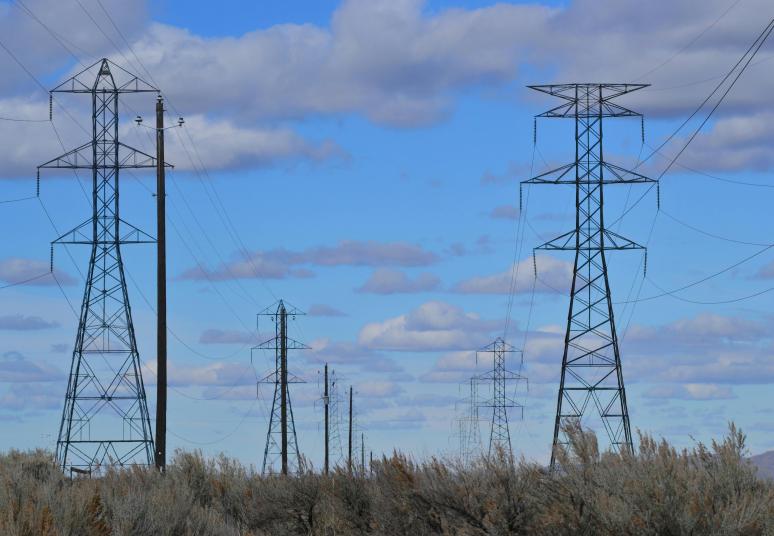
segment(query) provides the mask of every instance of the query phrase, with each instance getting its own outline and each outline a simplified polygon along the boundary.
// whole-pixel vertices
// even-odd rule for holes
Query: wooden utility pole
[[[326,362],[324,372],[324,428],[325,426],[324,435],[324,472],[327,476],[329,472],[329,397],[328,365]]]
[[[348,445],[348,471],[351,475],[352,469],[353,438],[353,389],[351,385],[349,392],[349,422]]]
[[[166,280],[165,183],[164,132],[164,113],[163,98],[159,94],[156,105],[157,181],[156,203],[157,207],[157,397],[156,420],[155,463],[157,470],[164,471],[166,463],[166,424],[167,402],[167,325]]]

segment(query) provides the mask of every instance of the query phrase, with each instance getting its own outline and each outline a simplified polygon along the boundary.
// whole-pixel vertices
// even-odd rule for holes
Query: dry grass
[[[262,478],[225,456],[210,461],[199,453],[177,452],[165,475],[142,469],[109,472],[104,478],[68,480],[56,469],[49,453],[41,451],[0,455],[0,534],[11,536],[42,535],[361,535],[425,535],[584,534],[593,535],[774,534],[774,484],[757,478],[754,470],[744,459],[744,436],[733,427],[724,441],[681,451],[647,436],[641,437],[636,457],[598,452],[594,435],[571,429],[572,448],[561,457],[562,473],[551,477],[542,467],[522,462],[513,463],[503,455],[466,465],[452,460],[430,460],[419,464],[399,453],[375,463],[368,478],[352,477],[340,470],[326,478],[310,471],[293,478]]]

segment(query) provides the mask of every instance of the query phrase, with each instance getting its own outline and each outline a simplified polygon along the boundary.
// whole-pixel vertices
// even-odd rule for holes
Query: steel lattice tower
[[[505,342],[502,338],[497,338],[494,342],[477,352],[476,356],[477,362],[480,354],[492,354],[492,370],[473,377],[472,380],[477,383],[487,383],[492,385],[492,399],[477,403],[478,407],[492,408],[492,416],[488,454],[492,455],[494,449],[499,448],[510,455],[512,451],[512,447],[508,419],[508,410],[512,408],[519,408],[523,412],[523,405],[519,404],[513,397],[508,396],[506,386],[509,381],[527,380],[524,376],[506,369],[505,362],[507,354],[522,353]]]
[[[570,421],[579,422],[592,403],[613,447],[633,453],[633,446],[605,254],[606,251],[645,249],[605,227],[604,212],[604,185],[654,183],[655,180],[606,162],[603,153],[603,118],[643,116],[612,102],[615,98],[648,86],[640,84],[566,84],[533,86],[529,88],[563,99],[564,103],[538,116],[542,118],[571,118],[575,120],[576,161],[528,180],[523,184],[567,184],[576,186],[576,224],[575,229],[536,248],[549,251],[570,250],[575,252],[574,268],[552,447],[551,468],[555,467],[557,450],[568,444],[563,428]]]
[[[331,371],[331,379],[329,397],[330,427],[330,432],[329,443],[331,448],[330,453],[331,465],[334,467],[340,466],[344,458],[344,451],[341,432],[342,423],[341,406],[340,408],[341,397],[338,391],[339,382],[336,377],[335,371]]]
[[[477,379],[474,377],[465,382],[469,385],[469,396],[461,400],[461,403],[465,405],[466,412],[458,420],[459,448],[460,456],[463,461],[468,462],[472,460],[476,454],[480,452],[482,448],[480,428],[478,386]]]
[[[252,349],[269,349],[275,351],[275,370],[259,382],[274,385],[274,394],[262,466],[262,474],[275,473],[274,468],[278,460],[280,461],[280,470],[283,475],[289,474],[289,459],[294,461],[293,473],[300,469],[300,458],[289,388],[290,384],[305,383],[301,379],[288,373],[288,350],[308,349],[309,347],[289,337],[287,333],[287,318],[305,314],[292,306],[289,311],[283,301],[279,300],[274,311],[274,306],[258,314],[261,316],[270,316],[275,323],[275,336]]]
[[[127,93],[158,92],[156,88],[107,60],[102,59],[53,89],[52,93],[89,94],[92,101],[92,141],[43,164],[39,168],[90,169],[93,177],[92,216],[73,230],[59,237],[53,244],[83,244],[91,246],[91,254],[56,450],[57,461],[63,470],[93,473],[108,465],[151,465],[153,461],[153,440],[121,254],[121,245],[154,242],[151,237],[122,220],[119,215],[119,170],[127,168],[156,168],[156,158],[119,142],[119,96]]]

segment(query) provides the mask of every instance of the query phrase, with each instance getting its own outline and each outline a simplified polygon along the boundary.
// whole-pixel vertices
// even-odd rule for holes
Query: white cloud
[[[361,286],[356,289],[356,292],[364,293],[383,294],[401,294],[427,292],[439,289],[440,281],[438,277],[429,273],[421,273],[416,278],[412,279],[402,271],[389,269],[377,269],[371,275],[367,281]]]
[[[211,269],[198,267],[186,270],[180,277],[181,279],[196,280],[202,279],[219,280],[258,278],[282,279],[289,277],[311,277],[314,273],[298,266],[404,266],[408,267],[423,266],[435,263],[439,259],[435,254],[417,245],[404,242],[387,242],[343,240],[334,246],[319,246],[296,252],[283,249],[278,249],[262,252],[253,252],[246,258],[242,255],[234,255],[234,260]]]
[[[9,351],[0,356],[0,382],[21,383],[58,381],[65,377],[64,372],[53,366],[46,363],[28,360],[25,356],[18,352],[13,351]]]
[[[48,262],[37,260],[12,257],[4,259],[0,262],[0,280],[9,284],[27,281],[33,278],[38,278],[25,283],[25,285],[32,286],[47,286],[56,285],[54,278],[49,275],[50,267]],[[75,283],[74,278],[64,272],[55,269],[55,273],[61,285],[71,285]]]
[[[568,292],[569,287],[572,276],[572,264],[566,261],[543,255],[537,255],[534,260],[537,266],[538,279],[535,283],[535,265],[532,258],[525,259],[513,265],[511,269],[493,275],[473,277],[458,283],[453,287],[453,291],[464,294],[508,294],[512,291],[517,294],[531,292],[534,283],[536,292],[549,293],[555,292],[564,293]]]
[[[719,400],[737,398],[730,387],[711,384],[683,384],[681,385],[661,385],[650,388],[642,395],[646,398],[657,398],[689,400]]]
[[[369,323],[360,330],[358,342],[365,347],[388,350],[411,351],[432,351],[479,347],[488,342],[490,333],[500,326],[499,322],[482,320],[477,314],[464,312],[461,308],[440,301],[431,301],[420,306],[409,313],[380,322]]]

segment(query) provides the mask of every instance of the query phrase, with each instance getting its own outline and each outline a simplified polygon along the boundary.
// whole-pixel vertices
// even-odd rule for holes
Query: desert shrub
[[[746,460],[745,436],[732,425],[724,440],[681,450],[642,434],[635,455],[599,451],[595,436],[576,427],[568,429],[569,446],[558,453],[559,470],[553,474],[537,464],[518,461],[503,452],[468,462],[452,459],[414,460],[398,452],[374,462],[367,474],[351,474],[340,467],[323,476],[304,464],[299,476],[263,476],[224,455],[209,460],[199,452],[176,452],[164,475],[147,468],[113,469],[98,478],[65,478],[49,453],[12,451],[0,455],[0,534],[11,536],[154,535],[379,535],[446,535],[473,536],[515,534],[664,535],[695,534],[738,535],[774,535],[774,482],[757,478],[754,469]]]

